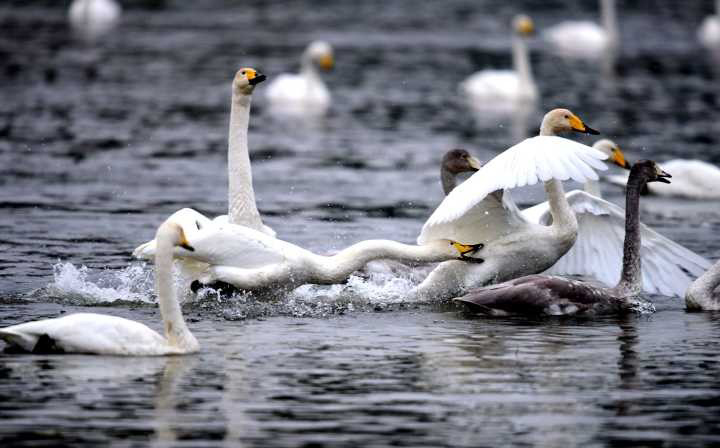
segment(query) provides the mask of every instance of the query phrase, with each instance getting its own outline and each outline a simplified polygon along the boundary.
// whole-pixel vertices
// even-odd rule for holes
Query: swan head
[[[594,148],[602,152],[608,156],[608,161],[613,163],[622,168],[631,169],[631,164],[626,160],[624,155],[620,148],[616,143],[611,140],[607,139],[601,139],[593,144],[593,148]]]
[[[246,67],[238,70],[233,81],[233,86],[234,90],[242,94],[251,95],[256,85],[265,80],[266,76],[257,70]]]
[[[466,172],[471,172],[478,171],[484,164],[463,149],[453,149],[447,152],[446,152],[442,160],[442,168],[454,175]]]
[[[327,41],[312,41],[305,51],[305,57],[314,65],[318,66],[323,70],[328,71],[332,69],[334,65],[334,59],[332,46]]]
[[[521,14],[514,16],[512,24],[514,32],[520,36],[529,36],[533,34],[535,30],[534,23],[528,15]]]
[[[645,182],[660,182],[669,184],[670,182],[671,175],[663,170],[661,168],[657,163],[651,160],[642,160],[635,163],[631,169],[629,179],[638,178]]]
[[[189,243],[182,227],[177,223],[167,219],[158,229],[156,235],[156,239],[158,242],[163,241],[169,242],[172,247],[181,247],[189,251],[194,251],[194,248]]]
[[[558,108],[550,111],[545,115],[542,122],[541,129],[552,134],[571,131],[595,135],[599,134],[599,132],[589,127],[576,115],[568,109]]]

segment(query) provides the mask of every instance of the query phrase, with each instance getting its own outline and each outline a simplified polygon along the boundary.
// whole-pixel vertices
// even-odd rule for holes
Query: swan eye
[[[569,119],[570,118],[569,115],[565,115],[564,117],[565,119]]]
[[[245,70],[241,71],[241,75],[245,75],[247,73],[244,71]]]

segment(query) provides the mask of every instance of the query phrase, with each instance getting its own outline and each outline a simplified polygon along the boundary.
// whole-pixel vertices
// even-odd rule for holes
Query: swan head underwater
[[[559,108],[550,111],[544,116],[541,127],[541,135],[555,135],[562,132],[572,131],[594,135],[599,135],[598,131],[589,127],[576,115],[567,109]]]
[[[527,15],[521,14],[517,15],[513,18],[512,25],[514,32],[520,36],[530,36],[534,34],[535,30],[534,21]]]
[[[608,156],[607,161],[613,163],[618,166],[625,169],[630,170],[632,166],[625,158],[625,157],[619,146],[611,140],[607,139],[601,139],[593,144],[593,148],[594,148],[602,152]]]
[[[317,66],[323,70],[328,71],[332,69],[334,65],[334,58],[332,46],[328,42],[322,41],[314,41],[309,44],[303,55],[303,59]]]
[[[257,70],[246,67],[238,70],[233,81],[233,89],[239,93],[246,95],[251,95],[256,85],[262,82],[266,79],[266,76]]]

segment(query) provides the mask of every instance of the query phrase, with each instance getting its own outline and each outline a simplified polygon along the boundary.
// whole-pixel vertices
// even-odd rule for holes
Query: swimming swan
[[[573,58],[598,58],[617,48],[619,41],[619,36],[615,4],[615,0],[600,0],[602,26],[590,21],[568,21],[562,22],[544,31],[544,39],[561,55]]]
[[[669,185],[663,184],[648,184],[647,193],[663,196],[679,197],[702,200],[711,200],[720,199],[720,168],[701,160],[685,159],[674,159],[661,164],[664,169],[677,174],[675,175],[678,179]],[[614,184],[625,186],[628,177],[621,175],[608,176],[608,181]]]
[[[703,21],[698,31],[698,38],[702,45],[711,50],[720,50],[720,0],[716,0],[715,5],[715,14],[707,17]]]
[[[686,307],[689,310],[697,310],[720,311],[720,291],[716,291],[720,283],[720,260],[709,269],[690,285],[685,295]]]
[[[601,198],[599,186],[595,180],[585,183],[585,191],[575,190],[567,193],[566,198],[578,221],[578,234],[575,244],[549,269],[543,274],[589,276],[607,285],[612,285],[618,282],[621,274],[620,270],[625,224],[625,211],[620,207]],[[640,231],[642,235],[642,245],[640,252],[643,259],[642,271],[644,291],[651,294],[682,297],[692,280],[704,272],[710,265],[707,260],[640,223]],[[619,147],[612,141],[604,139],[595,143],[593,147],[609,155],[609,161],[629,170],[630,166]],[[552,221],[548,203],[545,202],[524,210],[523,215],[532,222],[548,226]]]
[[[266,95],[270,103],[272,110],[293,114],[323,114],[329,106],[331,101],[331,95],[320,75],[318,68],[326,71],[332,69],[334,63],[333,50],[330,44],[324,41],[314,41],[308,45],[301,57],[301,68],[299,74],[281,74],[268,86]]]
[[[490,109],[502,107],[506,104],[513,107],[520,103],[531,103],[537,100],[538,94],[537,88],[534,82],[528,52],[526,40],[534,31],[533,21],[525,14],[514,17],[513,24],[512,52],[513,58],[513,70],[483,70],[475,73],[460,84],[460,92],[466,96],[471,106],[478,109]]]
[[[181,309],[175,294],[172,272],[173,247],[178,246],[191,251],[181,228],[170,221],[165,221],[157,231],[158,248],[155,262],[156,268],[155,286],[164,328],[164,337],[141,323],[119,317],[90,313],[79,313],[62,317],[14,325],[0,329],[0,338],[9,344],[25,351],[55,351],[67,353],[81,353],[107,355],[146,356],[195,353],[199,350],[199,344],[188,328],[183,318]]]
[[[557,315],[620,313],[633,311],[644,312],[654,312],[654,305],[639,297],[643,289],[641,270],[641,236],[639,220],[639,199],[641,190],[646,182],[668,182],[669,174],[664,172],[654,161],[644,160],[637,163],[632,167],[626,194],[626,208],[625,231],[622,265],[622,274],[616,286],[612,288],[600,287],[581,281],[546,275],[532,275],[519,278],[503,283],[474,290],[454,300],[468,305],[471,309],[485,314],[502,315],[508,314]]]
[[[476,252],[476,256],[484,260],[481,264],[468,264],[449,261],[441,264],[422,282],[417,291],[420,298],[437,298],[450,297],[465,288],[541,272],[549,268],[574,244],[577,233],[577,221],[567,202],[561,182],[571,178],[580,182],[598,178],[594,169],[608,169],[602,161],[608,156],[596,149],[554,135],[559,132],[570,131],[598,134],[567,109],[556,109],[547,113],[542,122],[539,136],[524,140],[494,158],[448,195],[424,225],[417,242],[423,244],[438,239],[481,243],[485,246]],[[538,225],[525,218],[504,190],[544,182],[554,222],[549,226]]]
[[[113,29],[119,20],[121,13],[121,6],[113,0],[74,0],[71,5],[68,11],[68,19],[73,29],[83,37],[87,39],[94,39],[99,37]]]

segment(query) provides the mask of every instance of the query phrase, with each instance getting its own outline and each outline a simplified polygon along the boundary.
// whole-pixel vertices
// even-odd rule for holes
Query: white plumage
[[[661,163],[662,168],[673,175],[673,182],[669,184],[658,184],[654,183],[648,184],[648,192],[661,196],[682,197],[691,199],[708,200],[720,199],[720,168],[700,160],[675,159]],[[627,175],[614,175],[607,178],[611,183],[623,186],[627,183]]]
[[[716,0],[716,11],[715,15],[708,16],[703,21],[698,31],[698,38],[703,46],[710,50],[716,50],[720,49],[720,0]]]
[[[603,56],[618,45],[619,35],[614,0],[600,0],[602,26],[590,21],[565,21],[547,29],[543,34],[545,39],[553,48],[560,55],[572,58],[597,58]]]
[[[85,38],[92,39],[99,37],[113,29],[119,20],[121,13],[121,6],[113,0],[74,0],[71,5],[68,12],[68,18],[72,27]]]

